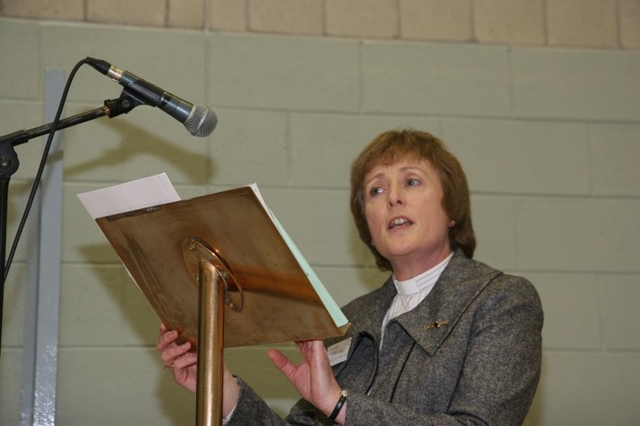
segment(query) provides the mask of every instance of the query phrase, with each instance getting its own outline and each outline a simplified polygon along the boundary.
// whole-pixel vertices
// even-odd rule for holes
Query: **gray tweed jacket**
[[[333,367],[339,384],[349,391],[346,415],[346,426],[411,425],[521,425],[528,411],[539,380],[541,357],[542,308],[535,288],[524,278],[507,275],[479,262],[468,259],[457,250],[429,295],[414,309],[392,320],[385,331],[384,346],[379,351],[382,320],[396,292],[392,280],[388,279],[382,287],[349,303],[343,310],[352,324],[345,337],[327,340],[327,347],[343,339],[352,339],[347,360]],[[235,412],[228,425],[330,425],[325,416],[306,401],[300,399],[285,420],[281,419],[241,380],[241,395]]]

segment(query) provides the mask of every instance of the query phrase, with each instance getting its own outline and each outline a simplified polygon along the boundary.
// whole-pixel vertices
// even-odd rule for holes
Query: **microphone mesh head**
[[[217,125],[218,119],[215,113],[209,108],[203,105],[196,105],[191,111],[184,123],[187,130],[194,136],[203,137],[210,135]]]

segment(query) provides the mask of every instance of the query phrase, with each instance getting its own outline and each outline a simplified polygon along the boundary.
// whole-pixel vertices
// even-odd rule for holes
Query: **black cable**
[[[59,103],[58,109],[52,124],[51,130],[48,136],[43,152],[39,167],[35,178],[19,225],[16,231],[12,246],[6,261],[4,275],[3,279],[6,281],[9,269],[16,252],[19,241],[27,221],[29,213],[32,207],[38,187],[39,187],[52,144],[53,138],[62,114],[68,93],[70,89],[71,83],[80,66],[88,62],[85,58],[77,63],[71,72],[67,81]]]

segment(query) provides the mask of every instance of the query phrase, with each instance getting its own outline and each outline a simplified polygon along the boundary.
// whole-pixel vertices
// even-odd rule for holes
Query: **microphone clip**
[[[106,114],[109,118],[113,118],[122,114],[126,114],[136,107],[146,103],[131,91],[126,88],[122,90],[119,98],[107,100],[104,101],[104,106]]]

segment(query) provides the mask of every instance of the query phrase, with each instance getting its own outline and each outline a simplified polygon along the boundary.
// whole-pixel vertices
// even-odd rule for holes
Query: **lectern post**
[[[220,426],[222,422],[224,366],[224,326],[225,306],[237,312],[242,312],[242,290],[237,284],[233,275],[222,261],[205,242],[197,238],[187,238],[183,244],[183,255],[187,269],[198,285],[197,377],[196,398],[196,426]],[[240,296],[234,304],[229,291],[236,292]]]
[[[219,272],[213,264],[206,260],[202,260],[199,265],[199,310],[197,379],[196,426],[220,426],[222,422],[223,372],[224,312],[225,288],[222,280],[219,280]]]

